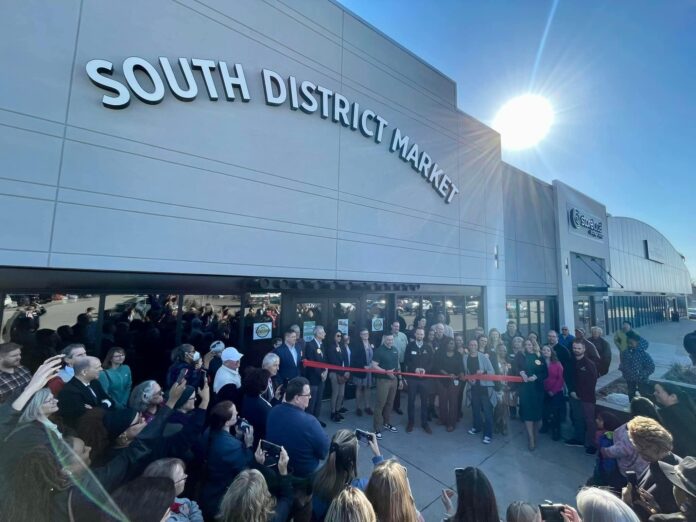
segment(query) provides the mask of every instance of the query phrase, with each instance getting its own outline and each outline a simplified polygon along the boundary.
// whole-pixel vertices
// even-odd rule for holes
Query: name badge
[[[322,355],[322,351],[321,349],[317,349],[317,353],[318,355]]]
[[[418,352],[414,351],[413,352],[412,350],[411,355],[418,355]]]

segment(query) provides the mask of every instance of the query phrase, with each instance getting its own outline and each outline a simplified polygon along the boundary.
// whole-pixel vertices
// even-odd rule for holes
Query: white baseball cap
[[[227,347],[222,351],[221,358],[223,362],[230,361],[240,361],[243,356],[236,348],[232,347]]]
[[[218,353],[223,351],[225,347],[225,343],[219,340],[218,341],[214,341],[210,346],[210,350]]]

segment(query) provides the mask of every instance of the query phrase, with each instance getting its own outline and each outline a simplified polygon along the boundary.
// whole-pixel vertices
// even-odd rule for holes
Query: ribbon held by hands
[[[406,377],[427,378],[451,379],[450,375],[434,374],[422,374],[407,372],[387,372],[384,370],[377,369],[357,368],[347,367],[324,363],[305,359],[302,364],[306,367],[331,370],[354,373],[362,373],[385,374],[389,373]],[[524,382],[521,376],[511,376],[484,374],[476,374],[474,375],[467,375],[462,378],[465,380],[472,381],[477,380],[499,382]]]

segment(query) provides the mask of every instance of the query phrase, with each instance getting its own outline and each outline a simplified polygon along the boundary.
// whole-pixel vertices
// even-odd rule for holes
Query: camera
[[[277,465],[278,463],[281,451],[281,447],[275,444],[269,442],[263,439],[261,439],[260,443],[262,451],[265,453],[265,458],[264,465],[269,467]]]
[[[364,442],[362,443],[369,444],[373,439],[374,435],[364,430],[358,429],[355,430],[355,435],[359,442]]]
[[[549,501],[545,504],[540,504],[539,507],[541,518],[543,522],[564,522],[563,514],[564,508],[564,504],[554,504]]]

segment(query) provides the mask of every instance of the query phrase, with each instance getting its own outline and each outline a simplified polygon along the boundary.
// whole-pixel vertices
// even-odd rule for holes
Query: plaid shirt
[[[13,373],[8,373],[0,370],[0,404],[4,403],[12,394],[17,389],[22,390],[30,382],[32,375],[28,369],[22,366],[17,367]]]

